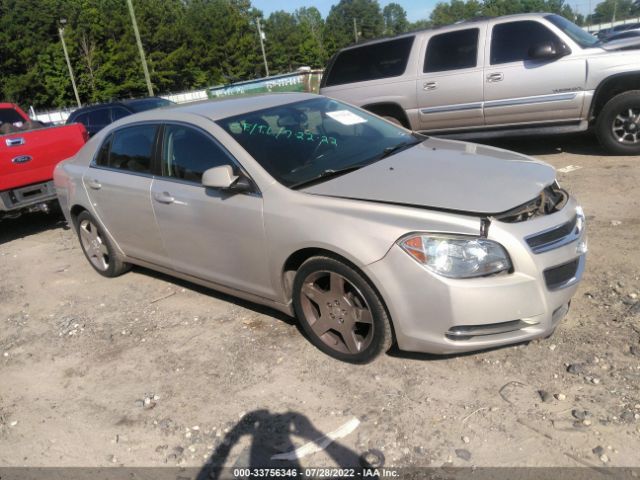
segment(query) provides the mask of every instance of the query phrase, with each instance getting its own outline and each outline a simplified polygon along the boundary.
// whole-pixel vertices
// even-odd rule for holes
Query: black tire
[[[332,357],[345,362],[359,364],[368,363],[391,347],[393,338],[390,320],[382,300],[366,279],[357,271],[343,262],[329,257],[313,257],[304,262],[296,273],[293,286],[293,304],[296,315],[309,339],[316,347]],[[342,302],[335,305],[331,302],[325,302],[334,292],[332,285],[334,278],[341,278],[343,293],[337,296]],[[309,296],[309,287],[323,295],[312,300]],[[319,328],[321,332],[328,328],[321,336],[316,332]],[[353,340],[348,342],[345,334]],[[349,351],[349,346],[357,347]]]
[[[634,142],[631,135],[624,141],[618,140],[621,133],[617,134],[613,131],[614,126],[622,128],[620,120],[617,119],[619,115],[626,115],[629,109],[640,114],[640,90],[633,90],[619,94],[608,101],[598,115],[596,122],[596,133],[600,143],[606,150],[614,154],[621,155],[640,155],[640,122],[631,121],[627,123],[628,127],[632,131],[637,130],[637,141]]]
[[[105,235],[102,229],[89,212],[83,211],[78,216],[75,223],[77,235],[84,254],[92,267],[100,274],[106,277],[116,277],[130,270],[131,265],[121,260],[116,252],[107,235]],[[88,238],[94,234],[96,238]]]

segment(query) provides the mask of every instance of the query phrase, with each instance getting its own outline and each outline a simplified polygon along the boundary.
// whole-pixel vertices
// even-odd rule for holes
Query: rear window
[[[2,108],[4,109],[0,109],[0,124],[7,123],[11,124],[21,122],[25,122],[25,119],[21,116],[13,109],[6,109]]]
[[[339,53],[333,63],[328,73],[325,86],[329,86],[400,76],[405,72],[414,37],[410,36],[345,50]]]

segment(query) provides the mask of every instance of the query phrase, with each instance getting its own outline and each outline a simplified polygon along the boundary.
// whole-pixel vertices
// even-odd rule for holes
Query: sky
[[[274,11],[283,10],[291,13],[301,7],[308,7],[315,6],[321,13],[325,19],[332,5],[338,3],[338,0],[252,0],[252,5],[261,10],[267,16]],[[447,1],[445,0],[395,0],[395,2],[403,6],[407,13],[407,17],[410,22],[427,19],[435,5],[440,1]],[[589,5],[594,7],[600,0],[566,0],[566,2],[579,12],[584,14],[589,11]],[[394,0],[379,0],[381,8]]]
[[[264,12],[267,17],[272,11],[282,10],[292,12],[301,7],[308,7],[315,6],[321,13],[325,19],[328,14],[331,6],[338,3],[338,0],[252,0],[252,5]],[[414,22],[418,20],[427,19],[438,0],[394,0],[403,7],[407,13],[407,17],[409,21]],[[379,0],[379,3],[382,8],[393,0]]]

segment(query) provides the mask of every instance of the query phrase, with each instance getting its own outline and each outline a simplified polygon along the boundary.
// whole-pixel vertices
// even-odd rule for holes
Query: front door
[[[428,131],[475,127],[482,127],[484,123],[482,106],[483,96],[483,61],[484,49],[478,46],[484,44],[484,27],[474,27],[433,35],[427,39],[427,44],[423,48],[424,63],[420,66],[422,71],[418,74],[417,91],[420,129]]]
[[[580,121],[584,101],[584,83],[586,76],[586,61],[571,54],[550,59],[532,59],[532,51],[536,45],[551,44],[559,53],[568,48],[560,38],[545,25],[535,20],[496,23],[491,28],[491,41],[488,45],[485,57],[487,60],[484,72],[485,92],[484,114],[487,125],[511,125],[520,123]]]
[[[273,293],[268,270],[263,223],[263,199],[258,193],[235,193],[203,187],[200,182],[203,172],[210,168],[222,165],[230,165],[238,172],[239,167],[227,152],[207,133],[194,127],[178,124],[167,124],[164,128],[160,157],[161,161],[161,176],[154,179],[151,191],[152,202],[162,237],[174,269],[196,277],[265,297],[271,297]]]
[[[150,262],[160,264],[166,263],[166,256],[154,216],[150,198],[150,190],[152,182],[151,163],[158,126],[146,124],[126,127],[115,131],[103,143],[94,161],[84,175],[83,182],[98,216],[102,223],[126,255]]]

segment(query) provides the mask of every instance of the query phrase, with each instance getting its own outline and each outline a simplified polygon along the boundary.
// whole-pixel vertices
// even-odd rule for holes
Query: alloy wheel
[[[367,348],[371,343],[374,337],[374,327],[373,316],[370,308],[361,292],[348,280],[338,273],[326,271],[317,271],[307,276],[303,283],[301,291],[301,302],[303,313],[311,329],[318,338],[330,348],[341,353],[352,354],[358,354]]]
[[[625,144],[630,144],[634,145],[640,143],[640,108],[629,108],[618,114],[614,119],[611,127],[614,136],[618,142]]]
[[[79,230],[82,247],[94,267],[101,271],[106,271],[109,267],[109,254],[107,246],[103,240],[97,227],[93,222],[87,219],[80,221]]]

